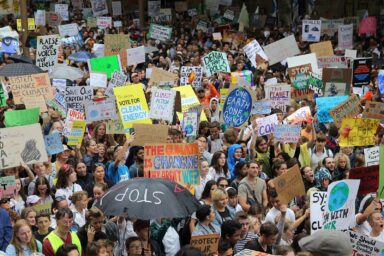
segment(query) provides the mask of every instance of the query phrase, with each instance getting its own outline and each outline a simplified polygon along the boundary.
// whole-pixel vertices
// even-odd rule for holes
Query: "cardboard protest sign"
[[[325,56],[323,57],[318,57],[317,59],[318,67],[321,68],[348,68],[348,62],[349,58],[342,56]]]
[[[350,97],[339,105],[331,109],[330,112],[335,124],[340,127],[341,121],[342,119],[348,117],[354,117],[360,113],[360,101],[358,97],[354,94],[354,95]]]
[[[38,123],[39,120],[40,110],[39,108],[32,108],[30,109],[6,111],[5,110],[4,116],[5,118],[4,123],[6,127],[11,127],[27,125]]]
[[[253,67],[255,67],[255,68],[267,61],[268,61],[268,58],[266,54],[260,45],[256,40],[254,40],[244,46],[243,50],[247,57],[250,61]]]
[[[124,126],[123,125],[119,117],[118,119],[114,120],[107,120],[106,123],[106,134],[125,134]]]
[[[53,99],[53,94],[49,77],[47,73],[40,73],[38,74],[27,75],[21,76],[13,76],[8,78],[13,96],[14,102],[16,104],[23,104],[23,96],[43,96],[47,99]]]
[[[174,85],[176,80],[178,77],[178,75],[172,72],[167,71],[159,68],[152,68],[151,78],[150,79],[149,83],[152,83],[152,86],[172,86]]]
[[[188,2],[184,1],[177,1],[179,2],[174,2],[175,6],[175,11],[177,12],[181,12],[188,11]]]
[[[223,115],[224,121],[228,126],[239,127],[243,125],[248,119],[251,114],[252,106],[252,101],[253,101],[251,92],[244,87],[237,87],[230,91],[226,99],[223,109]]]
[[[288,204],[291,200],[297,196],[300,196],[305,195],[305,192],[303,180],[299,169],[298,165],[296,165],[288,169],[288,171],[281,175],[273,179],[273,183],[276,189],[277,194],[281,204]]]
[[[199,249],[204,255],[211,256],[216,255],[218,252],[218,247],[220,239],[220,234],[207,234],[209,235],[204,235],[192,236],[191,238],[190,245],[195,248]]]
[[[149,33],[149,37],[156,40],[165,41],[170,40],[172,35],[172,28],[170,27],[163,26],[156,24],[152,23],[150,24]]]
[[[43,138],[41,128],[39,124],[31,124],[33,125],[28,125],[9,128],[4,128],[0,129],[0,153],[0,168],[2,169],[14,167],[19,166],[21,162],[28,164],[39,162],[43,162],[48,161]]]
[[[210,52],[210,53],[203,57],[204,68],[208,76],[211,76],[216,73],[221,71],[226,72],[230,72],[230,69],[226,53],[215,51]]]
[[[321,20],[303,20],[302,29],[302,39],[303,41],[312,42],[316,42],[320,41],[321,31]]]
[[[321,18],[321,35],[323,35],[325,34],[331,37],[333,37],[338,30],[338,27],[345,24],[344,21],[344,19],[327,19]]]
[[[175,98],[176,96],[176,91],[171,90],[153,89],[152,90],[149,116],[151,119],[160,120],[164,120],[172,123],[174,111]]]
[[[273,85],[265,86],[265,98],[269,100],[271,103],[271,107],[279,109],[285,112],[287,105],[288,107],[291,103],[291,86],[287,84],[277,84]]]
[[[188,144],[182,143],[178,144],[172,143],[173,144],[166,143],[162,144],[146,144],[144,147],[144,177],[169,179],[182,185],[190,184],[197,185],[200,183],[199,166],[199,152],[197,143]]]
[[[129,39],[129,35],[121,34],[106,34],[104,37],[104,54],[105,56],[118,55],[120,56],[121,66],[126,68],[127,64],[127,60],[126,49],[131,48],[131,44]]]
[[[346,180],[336,181],[332,182],[328,187],[327,194],[327,204],[325,208],[325,212],[323,215],[323,221],[322,219],[324,229],[341,230],[349,229],[353,221],[354,223],[355,211],[355,202],[360,182],[360,180],[344,179]]]
[[[37,66],[46,71],[53,67],[57,64],[58,52],[58,48],[60,43],[58,35],[49,35],[47,36],[38,36],[37,39],[36,63],[36,67]]]
[[[312,117],[310,108],[308,105],[297,110],[285,119],[289,124],[297,124],[307,120]]]
[[[300,51],[295,40],[295,37],[292,35],[289,36],[284,38],[265,46],[264,49],[265,52],[268,57],[269,61],[269,65],[272,65],[284,60],[289,57],[296,56],[294,55],[300,54]],[[276,49],[280,49],[277,52]]]
[[[83,113],[85,108],[84,103],[92,99],[93,91],[93,87],[87,86],[73,86],[71,87],[66,87],[65,96],[65,101],[67,105],[67,109],[68,108],[74,109]]]
[[[138,47],[127,49],[127,65],[129,66],[137,64],[144,63],[145,61],[145,51],[144,46],[139,46],[141,47]]]
[[[53,132],[48,135],[44,136],[45,148],[47,152],[48,155],[54,155],[60,153],[64,151],[64,148],[61,139],[61,134],[58,132]]]
[[[333,48],[331,41],[326,41],[322,42],[310,44],[310,50],[311,52],[316,54],[317,57],[327,56],[331,56],[334,55]]]
[[[114,71],[110,80],[108,84],[108,88],[110,88],[122,86],[126,84],[127,79],[127,75],[124,73],[120,71]]]
[[[37,108],[36,107],[40,109],[40,113],[48,112],[46,104],[45,99],[44,97],[40,95],[41,96],[27,96],[23,98],[24,104],[26,108],[26,109],[35,108]]]
[[[189,137],[196,136],[197,134],[198,129],[198,125],[199,113],[197,112],[184,112],[183,115],[183,120],[182,124],[183,124],[182,128],[183,134],[185,137]]]
[[[222,36],[220,32],[214,32],[216,33],[212,33],[213,39],[213,40],[217,40],[218,41],[222,40]]]
[[[353,47],[353,24],[348,24],[350,25],[345,25],[339,26],[338,31],[338,48],[341,49],[352,49]]]
[[[68,4],[55,4],[54,12],[59,14],[61,17],[63,21],[68,21],[69,19]]]
[[[66,115],[66,119],[64,123],[63,135],[68,136],[70,133],[71,128],[74,120],[85,120],[85,116],[83,112],[77,111],[74,109],[69,108],[67,113]]]
[[[126,133],[130,133],[133,123],[138,123],[151,124],[152,122],[149,116],[149,111],[145,96],[141,85],[131,85],[127,86],[116,87],[113,89],[115,95],[121,119]]]
[[[188,84],[195,88],[201,86],[201,83],[203,75],[203,67],[199,66],[183,66],[181,67],[180,80],[180,85],[188,85]]]
[[[104,72],[107,74],[107,78],[110,79],[114,71],[121,71],[120,55],[112,55],[110,56],[106,56],[97,58],[93,58],[88,61],[88,66],[90,67],[90,71],[97,72]]]
[[[163,143],[167,143],[168,133],[168,127],[167,125],[153,124],[140,124],[136,123],[132,125],[135,133],[135,141],[131,143],[134,145],[143,146],[146,144]]]
[[[16,188],[15,176],[3,176],[5,177],[0,177],[0,198],[10,198],[14,196]]]
[[[290,68],[289,67],[287,71],[289,75],[292,85],[294,88],[300,90],[309,88],[309,84],[308,80],[310,75],[309,72],[313,70],[311,64],[303,64],[305,65],[295,66]]]
[[[32,207],[37,213],[37,215],[46,214],[50,215],[51,213],[52,203],[47,203],[43,204],[37,204],[32,206]]]
[[[58,27],[59,33],[62,38],[66,37],[70,37],[75,36],[79,33],[78,26],[76,23],[69,23],[71,24],[59,25]]]
[[[97,26],[97,18],[92,16],[93,17],[88,17],[87,20],[87,27],[92,28],[96,28]],[[109,35],[108,33],[107,35]]]
[[[350,241],[352,245],[353,250],[352,255],[365,256],[374,256],[372,255],[378,256],[382,254],[383,253],[384,243],[379,240],[360,233],[349,230],[348,229],[347,233],[349,233]]]
[[[369,101],[367,101],[363,112],[363,118],[369,118],[376,119],[380,120],[381,123],[384,123],[384,103]]]
[[[303,65],[304,64],[310,64],[312,69],[311,69],[313,73],[319,74],[319,72],[316,54],[314,53],[310,53],[312,54],[308,54],[291,57],[287,58],[288,68],[290,68]]]
[[[349,95],[350,93],[351,84],[352,70],[350,69],[342,69],[328,68],[324,68],[322,74],[322,78],[324,85],[323,90],[323,94],[324,96]]]
[[[374,146],[376,147],[364,148],[365,164],[365,166],[379,165],[379,146]]]
[[[87,105],[86,106],[86,121],[91,122],[103,120],[116,119],[117,117],[116,106],[114,101],[105,101],[95,102],[89,101]]]
[[[301,137],[300,132],[301,134],[301,125],[275,125],[274,130],[274,139],[275,141],[279,141],[285,143],[297,143]]]
[[[366,146],[375,144],[374,136],[379,125],[379,120],[369,119],[360,119],[346,118],[342,120],[340,131],[339,145],[344,147],[347,146]]]
[[[58,26],[60,25],[62,20],[61,16],[57,13],[53,12],[48,12],[47,15],[48,25],[54,27],[54,26]]]
[[[122,15],[122,10],[121,1],[112,1],[112,10],[113,16],[118,16]]]
[[[317,112],[318,121],[321,123],[326,123],[333,122],[333,118],[331,116],[329,112],[330,110],[348,99],[348,96],[344,95],[344,96],[323,97],[317,98],[315,99],[317,107],[318,107]]]
[[[312,191],[310,195],[310,212],[311,212],[310,216],[310,220],[311,234],[313,234],[318,231],[322,229],[323,226],[322,219],[323,214],[325,211],[327,196],[327,192],[316,191]]]
[[[98,16],[108,14],[108,8],[106,0],[91,0],[92,11],[94,16]]]
[[[250,87],[254,86],[253,76],[252,71],[248,70],[243,70],[245,71],[241,71],[231,72],[231,84],[234,85],[238,85],[243,86]]]
[[[358,192],[358,195],[364,196],[369,193],[374,193],[378,190],[379,178],[379,169],[378,160],[377,164],[366,167],[360,167],[352,168],[349,172],[349,178],[351,179],[355,179],[360,180],[360,184]],[[379,157],[379,147],[377,147],[377,161]]]
[[[275,114],[265,117],[257,118],[256,120],[258,131],[258,136],[263,136],[272,133],[274,133],[274,128],[278,123],[277,115]]]
[[[271,105],[269,100],[258,100],[254,102],[253,101],[252,110],[251,114],[259,114],[263,115],[268,114],[271,112]]]
[[[376,17],[372,16],[364,18],[360,21],[360,23],[358,29],[358,33],[359,35],[363,34],[376,35],[377,31],[377,21]]]
[[[359,87],[366,86],[370,83],[371,75],[372,62],[372,58],[359,58],[353,60],[353,87]]]
[[[96,20],[96,24],[98,28],[102,29],[111,28],[112,26],[112,17],[108,16],[100,16],[102,17],[97,17]]]
[[[35,29],[35,19],[33,18],[28,18],[27,21],[27,26],[29,31],[34,31]],[[16,22],[17,27],[17,31],[21,31],[22,30],[22,26],[21,19],[17,19]]]
[[[90,77],[90,85],[91,87],[102,88],[106,88],[107,84],[107,74],[103,72],[91,72],[89,73]]]
[[[310,100],[314,98],[314,91],[311,89],[303,89],[297,90],[299,89],[292,88],[291,94],[291,98],[297,100],[303,100],[307,99]]]
[[[68,137],[68,141],[67,145],[70,146],[72,146],[81,145],[83,138],[84,133],[86,125],[86,121],[82,120],[74,120],[72,124],[71,130],[69,135]]]

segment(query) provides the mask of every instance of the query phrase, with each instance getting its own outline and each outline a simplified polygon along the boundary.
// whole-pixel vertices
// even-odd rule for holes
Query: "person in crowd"
[[[33,234],[36,239],[41,242],[41,245],[43,243],[43,239],[52,231],[54,230],[54,229],[50,227],[51,222],[50,220],[50,216],[49,214],[39,213],[36,217],[36,223],[37,229]]]
[[[241,145],[237,144],[234,144],[230,146],[228,150],[228,167],[230,174],[230,178],[233,179],[234,179],[235,175],[234,174],[234,170],[236,163],[244,159],[240,158],[242,157],[242,149]]]
[[[217,233],[220,234],[220,227],[219,227],[214,224],[213,223],[215,219],[215,213],[213,208],[209,205],[203,205],[196,213],[196,217],[198,220],[198,222],[195,228],[192,233],[192,236],[197,235],[201,235]]]
[[[326,137],[323,135],[317,135],[316,137],[315,146],[309,149],[311,164],[312,169],[315,170],[323,160],[324,158],[329,157],[333,157],[333,154],[331,149],[326,148]]]
[[[87,185],[91,183],[92,179],[92,174],[87,172],[87,167],[85,163],[83,162],[78,162],[75,169],[77,176],[76,184],[80,185],[83,191],[84,190],[85,190]]]
[[[4,252],[11,241],[13,232],[13,228],[12,226],[10,217],[6,209],[0,207],[0,250]],[[2,203],[0,200],[0,204]]]
[[[249,241],[245,246],[245,249],[249,249],[252,250],[271,254],[273,253],[272,248],[275,244],[276,243],[279,231],[278,230],[274,223],[270,222],[266,222],[261,225],[260,230],[260,236],[258,239]]]
[[[211,162],[211,166],[209,169],[209,173],[208,173],[213,180],[217,181],[217,179],[221,177],[230,178],[230,173],[228,169],[227,160],[224,152],[222,151],[218,151],[213,154]]]
[[[240,162],[236,163],[234,170],[234,174],[235,178],[231,183],[230,186],[237,190],[240,182],[243,178],[247,176],[248,169],[248,165],[246,161],[238,161]]]
[[[65,164],[60,168],[56,185],[56,190],[57,188],[55,195],[56,198],[62,196],[64,196],[67,200],[70,205],[70,199],[75,192],[82,191],[82,190],[81,186],[75,183],[77,179],[77,175],[74,169],[71,165],[67,164]]]
[[[104,256],[109,256],[107,249],[107,244],[106,240],[98,240],[97,242],[93,242],[88,246],[87,251],[87,255]]]
[[[228,195],[225,189],[220,187],[215,190],[214,190],[212,194],[213,206],[215,213],[215,219],[213,223],[214,224],[218,226],[220,226],[227,220],[232,220],[235,214],[235,211],[234,211],[228,207]]]
[[[221,224],[221,238],[229,242],[233,250],[237,243],[241,238],[241,234],[242,226],[240,222],[236,220],[227,220]]]
[[[92,172],[92,167],[93,169],[94,164],[98,162],[98,157],[99,159],[98,152],[97,143],[96,141],[91,139],[92,140],[87,140],[85,143],[85,147],[86,151],[84,155],[83,156],[83,160],[86,166],[87,172],[90,173]]]
[[[126,165],[129,169],[129,174],[131,178],[138,177],[142,176],[143,175],[139,175],[139,171],[140,167],[143,167],[144,157],[144,147],[140,146],[132,146],[129,151],[129,154],[126,163]]]
[[[286,209],[286,216],[285,214],[286,219],[291,220],[289,221],[295,222],[296,218],[294,213],[291,209],[286,207],[286,205],[280,203],[276,189],[269,189],[269,201],[272,206],[272,207],[267,213],[264,221],[266,222],[270,222],[274,223],[276,218],[280,213],[282,208]]]
[[[311,188],[315,186],[314,173],[311,167],[309,166],[305,166],[300,169],[300,171],[303,179],[305,190],[306,191],[307,191]]]
[[[240,238],[236,243],[234,250],[235,253],[239,252],[243,250],[245,246],[249,241],[257,239],[259,237],[254,232],[250,231],[250,218],[249,218],[247,213],[242,211],[237,213],[236,212],[235,218],[241,225],[241,231]]]
[[[241,206],[238,202],[238,194],[237,190],[232,187],[228,187],[225,189],[228,195],[228,205],[227,203],[228,208],[236,213],[243,210]]]
[[[6,255],[12,256],[23,255],[28,256],[34,253],[38,252],[42,252],[42,246],[41,242],[33,237],[32,231],[30,226],[26,220],[18,220],[15,224],[13,228],[13,236],[11,242],[6,249]]]
[[[31,227],[33,232],[37,230],[36,223],[36,218],[37,212],[34,208],[30,207],[28,207],[23,209],[20,215],[21,218],[27,221],[28,225]]]
[[[46,167],[45,163],[36,163],[32,165],[33,172],[35,173],[35,177],[28,185],[28,195],[32,195],[34,193],[36,180],[41,177],[45,177],[48,180],[50,188],[53,188],[53,178],[49,175],[48,174],[47,165]]]
[[[60,246],[57,251],[55,255],[58,256],[81,256],[79,252],[79,250],[75,244],[65,245]]]
[[[43,177],[38,177],[35,182],[35,186],[33,194],[39,197],[39,200],[41,204],[49,204],[53,202],[53,198],[52,198],[50,185],[46,177],[42,176]]]
[[[107,189],[113,186],[113,184],[111,181],[107,180],[105,176],[105,172],[104,165],[100,164],[101,163],[96,163],[93,170],[91,179],[87,185],[86,185],[85,189],[87,192],[90,198],[92,198],[94,197],[94,193],[93,191],[94,189],[97,184],[105,185]]]
[[[15,210],[18,214],[21,214],[21,212],[25,207],[26,201],[27,199],[25,195],[24,189],[22,188],[21,181],[20,179],[15,179],[15,185],[16,185],[14,194],[12,198],[10,200],[10,204],[11,208]]]
[[[85,218],[87,211],[88,199],[88,195],[86,191],[78,191],[73,194],[71,200],[72,204],[70,208],[72,211],[74,217],[73,218],[74,224],[78,226],[79,228],[85,225],[86,221]]]
[[[221,133],[220,122],[218,121],[212,121],[209,127],[210,129],[210,134],[207,139],[208,143],[209,152],[213,154],[219,151],[221,151],[223,145],[223,141],[224,135],[225,134]],[[211,105],[215,105],[212,102],[216,100],[217,102],[217,99],[216,98],[212,98],[211,101]]]

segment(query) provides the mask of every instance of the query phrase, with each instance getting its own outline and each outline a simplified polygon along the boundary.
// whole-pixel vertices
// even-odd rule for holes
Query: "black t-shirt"
[[[50,226],[47,233],[42,235],[37,232],[39,231],[34,232],[34,235],[35,239],[39,240],[42,244],[43,243],[43,239],[52,231],[55,229],[52,228]]]
[[[225,211],[223,212],[216,211],[219,213],[219,214],[221,218],[222,222],[224,222],[228,220],[232,220],[231,215],[230,217],[230,213],[227,207],[225,207]]]
[[[245,245],[244,249],[248,249],[252,250],[266,253],[271,254],[272,254],[272,247],[270,246],[268,246],[266,252],[263,248],[259,243],[257,239],[255,240],[250,241]]]

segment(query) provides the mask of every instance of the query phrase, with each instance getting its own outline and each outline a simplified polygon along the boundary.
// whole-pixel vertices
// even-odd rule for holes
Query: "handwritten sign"
[[[272,65],[284,60],[289,57],[296,56],[294,55],[300,54],[300,51],[298,47],[294,35],[289,35],[291,36],[286,37],[275,42],[265,46],[264,49],[265,52],[268,57],[269,61],[269,65]],[[280,49],[277,52],[276,49]]]
[[[66,119],[64,123],[63,135],[68,136],[70,133],[71,128],[74,120],[85,120],[85,116],[83,112],[73,109],[69,108],[66,115]]]
[[[323,94],[324,96],[349,95],[350,93],[350,89],[352,81],[351,79],[352,75],[352,70],[348,68],[343,69],[341,68],[323,68],[322,73],[322,79],[325,86],[323,88]]]
[[[176,93],[176,91],[170,90],[153,89],[152,91],[150,108],[149,117],[153,119],[162,120],[169,121],[167,122],[172,122],[174,112],[174,108]]]
[[[288,69],[289,68],[290,68],[303,65],[306,64],[310,64],[312,69],[307,72],[311,73],[311,71],[317,74],[319,74],[320,73],[318,67],[317,58],[315,53],[311,53],[309,54],[301,55],[287,58]]]
[[[67,145],[70,146],[72,146],[81,145],[83,138],[84,133],[86,125],[86,121],[82,120],[74,120],[72,124],[71,131],[68,137],[68,141]]]
[[[31,109],[16,110],[10,111],[6,111],[4,114],[4,123],[6,127],[12,127],[26,125],[38,123],[39,119],[40,112],[39,108],[33,108]]]
[[[309,72],[313,70],[311,64],[305,64],[298,66],[292,67],[287,70],[293,86],[296,89],[300,90],[309,88],[309,81],[308,83],[309,77]]]
[[[88,86],[75,86],[69,87],[69,86],[65,88],[65,101],[67,105],[67,108],[71,108],[81,112],[84,112],[85,107],[84,104],[87,101],[92,99],[93,89],[92,87]]]
[[[172,72],[167,71],[159,68],[152,68],[152,71],[149,83],[152,83],[153,86],[173,86],[178,77],[178,75]]]
[[[48,161],[43,138],[41,128],[39,124],[33,124],[31,125],[20,126],[9,128],[4,128],[0,129],[0,168],[2,169],[14,167],[19,166],[21,162],[25,162],[26,164],[30,164],[38,162],[43,162]]]
[[[26,108],[26,109],[35,108],[39,108],[41,113],[49,111],[47,109],[46,102],[44,97],[40,95],[41,96],[29,96],[23,97],[24,104]]]
[[[127,49],[127,65],[129,66],[137,64],[144,63],[145,61],[145,51],[144,46],[139,46],[141,47],[138,47]]]
[[[47,203],[43,204],[37,204],[32,206],[32,208],[36,210],[37,214],[38,215],[42,214],[46,214],[50,215],[51,213],[52,203]]]
[[[304,121],[307,121],[307,119],[312,117],[311,115],[311,111],[309,106],[305,106],[297,110],[292,114],[285,119],[289,124],[297,124]]]
[[[370,118],[375,119],[384,120],[384,103],[377,102],[367,101],[363,112],[363,117],[366,118]],[[383,123],[382,120],[381,123]]]
[[[91,122],[103,120],[116,119],[117,117],[116,109],[116,105],[114,101],[107,101],[95,102],[89,101],[87,105],[86,106],[86,121]]]
[[[366,146],[375,144],[374,136],[379,125],[379,120],[369,119],[358,119],[346,118],[342,120],[340,131],[339,145],[344,147],[347,146]]]
[[[201,86],[201,83],[203,75],[203,67],[199,66],[182,66],[181,68],[180,81],[180,85],[188,85],[188,84],[195,88]]]
[[[265,86],[265,93],[266,99],[270,100],[271,104],[271,107],[274,108],[282,110],[284,114],[286,111],[286,107],[290,105],[291,103],[291,86],[287,84],[274,84],[276,85],[271,85]]]
[[[271,111],[271,104],[269,100],[257,100],[259,101],[255,101],[252,106],[252,114],[263,114],[261,115],[269,114]]]
[[[255,67],[255,68],[267,61],[268,61],[268,58],[266,54],[260,45],[256,40],[254,40],[244,46],[243,50],[247,57],[250,61],[253,67]]]
[[[352,49],[353,47],[353,24],[348,24],[350,25],[345,25],[339,26],[338,31],[338,48],[341,49]]]
[[[111,28],[112,26],[112,17],[108,16],[100,16],[96,18],[96,24],[98,28],[102,29]]]
[[[153,124],[139,124],[137,123],[132,125],[135,132],[135,141],[131,143],[133,144],[131,145],[136,145],[143,146],[146,144],[163,143],[167,143],[168,133],[168,127],[167,125]]]
[[[294,88],[292,88],[291,94],[291,98],[297,100],[306,100],[304,99],[312,100],[314,97],[314,90],[310,89],[303,89],[299,90]]]
[[[348,96],[334,96],[332,97],[326,97],[316,98],[316,104],[318,107],[317,113],[318,119],[320,123],[324,123],[333,122],[333,118],[331,116],[329,112],[330,110],[338,105],[348,99]]]
[[[146,144],[144,147],[144,177],[159,178],[168,179],[176,182],[180,184],[190,184],[197,185],[200,183],[199,166],[199,152],[197,142],[192,144]]]
[[[321,31],[321,20],[303,20],[302,23],[302,39],[303,41],[312,42],[316,42],[320,41]]]
[[[131,48],[131,44],[129,39],[129,35],[121,34],[106,34],[104,37],[104,55],[107,56],[115,55],[119,55],[122,67],[126,67],[127,65],[127,59],[126,50],[127,48]]]
[[[252,71],[248,70],[244,70],[244,71],[231,72],[231,79],[232,85],[238,85],[243,86],[250,87],[254,86],[253,77]]]
[[[326,41],[322,42],[310,44],[310,50],[311,52],[316,54],[317,57],[327,56],[331,56],[334,55],[333,48],[331,41]]]
[[[279,124],[278,123],[277,115],[275,114],[265,117],[259,118],[257,118],[256,121],[258,129],[258,136],[263,136],[274,132],[275,125]]]
[[[72,37],[77,35],[79,33],[78,26],[76,23],[69,23],[71,24],[59,25],[58,27],[59,33],[62,38],[68,37]]]
[[[274,137],[275,141],[279,141],[285,143],[297,143],[299,140],[301,136],[300,135],[301,129],[301,125],[276,125],[274,128]]]
[[[170,40],[172,35],[172,28],[170,27],[163,26],[156,24],[152,23],[150,24],[149,33],[149,37],[156,40],[165,41]]]
[[[311,213],[310,216],[311,234],[313,234],[318,231],[322,229],[323,226],[322,219],[323,214],[325,211],[327,196],[327,192],[313,191],[310,196],[310,209]]]
[[[91,87],[102,88],[106,88],[107,84],[107,74],[103,72],[90,72],[90,85]]]
[[[68,4],[55,4],[55,7],[54,12],[59,14],[63,20],[64,21],[68,21],[69,19]]]
[[[384,246],[384,243],[379,240],[376,239],[368,236],[361,233],[359,233],[349,230],[350,231],[345,231],[350,234],[349,235],[353,250],[352,255],[361,256],[378,256],[382,254]]]
[[[344,19],[327,19],[321,18],[322,22],[321,27],[321,35],[323,35],[325,34],[331,37],[333,37],[338,30],[338,27],[345,24],[349,24],[348,23],[344,23]]]
[[[352,168],[349,172],[349,178],[351,179],[355,179],[360,180],[360,184],[358,192],[358,195],[364,196],[369,193],[374,193],[378,190],[379,176],[379,167],[378,162],[376,163],[378,164],[365,167],[360,167]],[[377,147],[377,158],[379,158],[379,147]]]
[[[365,148],[364,150],[365,162],[365,166],[378,165],[379,163],[379,146],[374,146],[376,147]]]
[[[305,195],[305,192],[303,180],[299,169],[298,165],[294,165],[296,166],[291,167],[288,171],[281,175],[273,179],[273,183],[275,186],[277,194],[279,199],[282,204],[288,204],[291,200],[297,196],[300,196]]]
[[[123,125],[119,117],[118,119],[114,120],[107,120],[106,123],[106,134],[125,134],[124,126]]]
[[[218,251],[218,247],[220,238],[220,234],[210,234],[206,235],[192,236],[191,239],[190,245],[195,248],[199,249],[204,255],[209,256],[217,255]]]
[[[224,121],[228,126],[239,127],[243,125],[248,119],[251,114],[252,106],[252,96],[250,92],[244,87],[237,87],[230,92],[226,99],[223,110],[223,115]]]
[[[230,68],[228,62],[226,53],[215,51],[210,52],[210,53],[203,57],[203,61],[205,70],[208,76],[211,76],[216,73],[221,71],[224,72],[230,72]]]
[[[38,36],[37,39],[36,65],[37,66],[44,70],[48,70],[53,67],[57,64],[58,52],[58,48],[60,43],[58,35],[49,35],[47,36]]]
[[[47,151],[48,155],[52,155],[60,153],[64,151],[63,145],[61,139],[61,134],[57,132],[55,132],[45,136],[44,138],[46,151]]]
[[[127,79],[127,75],[120,71],[114,71],[108,85],[108,88],[110,88],[122,86],[126,84]]]
[[[14,196],[16,188],[15,176],[3,176],[5,177],[0,177],[0,197],[3,198],[10,198]]]
[[[184,113],[183,114],[183,124],[182,128],[183,134],[185,137],[189,137],[196,136],[197,134],[198,127],[198,123],[199,113],[197,112],[186,112]]]
[[[91,0],[91,4],[92,10],[94,16],[98,16],[103,15],[108,13],[108,7],[106,1],[107,0]]]
[[[331,109],[330,112],[335,124],[340,127],[341,121],[344,118],[350,117],[354,117],[360,113],[360,101],[358,97],[354,94],[354,95],[350,97],[339,105]]]

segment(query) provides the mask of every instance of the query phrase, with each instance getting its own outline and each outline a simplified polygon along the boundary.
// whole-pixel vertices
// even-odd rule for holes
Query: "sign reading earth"
[[[331,189],[333,190],[331,190],[328,202],[328,207],[330,211],[335,211],[343,207],[347,200],[349,196],[349,189],[348,185],[344,182],[340,182]]]

